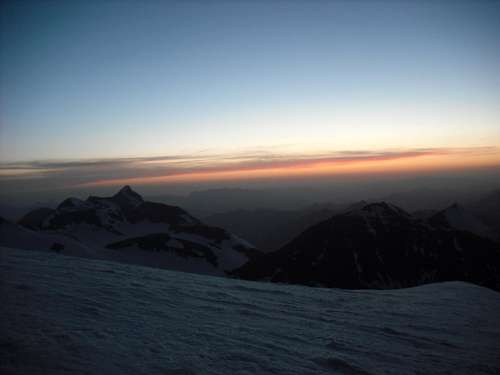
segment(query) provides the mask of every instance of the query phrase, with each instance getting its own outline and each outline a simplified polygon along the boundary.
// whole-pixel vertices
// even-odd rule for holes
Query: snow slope
[[[0,219],[0,246],[36,250],[48,250],[58,243],[58,251],[63,254],[124,262],[189,272],[222,276],[246,263],[252,257],[259,253],[251,244],[220,228],[208,226],[178,207],[147,201],[126,185],[112,197],[89,196],[85,201],[75,198],[67,198],[55,209],[38,209],[27,214],[19,221],[19,225]]]
[[[74,255],[88,257],[93,257],[96,255],[94,251],[83,244],[71,238],[58,233],[48,233],[36,232],[23,227],[0,218],[0,246],[12,247],[29,250],[34,249],[41,251],[52,251],[51,248],[55,243],[63,244],[65,254],[70,255]]]
[[[461,282],[434,284],[409,289],[361,291],[313,288],[236,280],[184,273],[48,253],[0,248],[1,295],[0,374],[61,374],[65,373],[116,374],[389,374],[438,373],[487,374],[500,373],[500,293]]]

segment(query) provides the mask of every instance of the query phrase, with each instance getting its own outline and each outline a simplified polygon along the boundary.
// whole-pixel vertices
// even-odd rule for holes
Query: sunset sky
[[[14,190],[28,182],[51,188],[131,184],[157,184],[212,180],[229,181],[262,178],[285,179],[291,176],[319,176],[473,169],[500,166],[500,1],[439,2],[381,1],[372,2],[284,1],[269,2],[65,1],[5,1],[0,6],[0,188]]]

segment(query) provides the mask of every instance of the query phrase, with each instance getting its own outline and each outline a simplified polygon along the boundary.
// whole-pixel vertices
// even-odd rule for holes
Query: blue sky
[[[434,148],[497,147],[500,141],[500,2],[411,2],[407,1],[343,2],[211,2],[123,1],[117,2],[67,1],[7,2],[1,4],[0,69],[0,158],[2,162],[93,159],[174,155],[199,155],[216,153],[265,152],[294,155],[335,151]]]

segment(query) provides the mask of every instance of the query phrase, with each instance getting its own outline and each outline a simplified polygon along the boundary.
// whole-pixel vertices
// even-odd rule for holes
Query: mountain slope
[[[480,236],[492,239],[497,239],[494,231],[469,212],[462,207],[455,203],[449,207],[433,215],[429,220],[433,225],[441,227],[471,232]]]
[[[290,241],[309,227],[327,219],[336,214],[344,212],[367,204],[363,201],[347,205],[321,204],[314,205],[298,210],[275,210],[271,209],[239,210],[215,214],[206,217],[203,220],[209,224],[221,227],[246,239],[262,251],[268,252],[277,250]]]
[[[428,285],[416,288],[387,291],[353,291],[258,283],[162,270],[39,252],[0,249],[0,267],[2,297],[0,328],[0,372],[4,374],[209,374],[399,374],[495,374],[499,373],[498,338],[500,334],[500,293],[461,282]]]
[[[494,230],[496,239],[500,242],[500,188],[486,195],[470,206],[469,209],[479,218],[490,228]]]
[[[256,251],[252,246],[223,229],[206,225],[179,207],[159,203],[144,201],[140,195],[127,186],[111,197],[99,197],[91,196],[85,200],[70,198],[65,200],[54,210],[39,210],[27,214],[19,223],[27,228],[17,228],[9,227],[11,232],[18,232],[22,229],[29,238],[57,237],[62,245],[57,248],[60,253],[68,253],[66,242],[71,240],[87,250],[79,253],[72,250],[71,254],[98,258],[206,274],[221,275],[244,264]],[[24,243],[0,239],[1,245],[32,249],[45,248],[34,242],[29,246]]]
[[[279,250],[257,258],[235,271],[235,275],[246,279],[348,288],[387,288],[413,286],[429,282],[456,280],[468,281],[500,290],[500,250],[498,244],[468,232],[434,226],[429,222],[416,219],[398,207],[385,203],[375,203],[333,217],[310,228]]]
[[[0,219],[0,245],[8,247],[12,247],[29,250],[36,249],[40,251],[58,251],[62,245],[64,249],[64,253],[69,255],[88,256],[92,257],[95,252],[76,240],[57,233],[43,233],[33,231],[1,218]]]

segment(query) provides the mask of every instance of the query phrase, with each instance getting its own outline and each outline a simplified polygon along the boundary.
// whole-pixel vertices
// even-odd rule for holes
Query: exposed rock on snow
[[[144,201],[142,197],[127,185],[111,197],[101,197],[91,196],[84,201],[76,198],[67,198],[54,210],[43,209],[34,211],[26,215],[19,223],[26,228],[16,228],[14,224],[3,226],[1,230],[5,237],[0,239],[0,245],[36,250],[51,249],[54,237],[63,244],[71,240],[72,252],[65,246],[59,251],[64,254],[68,253],[102,259],[107,259],[171,269],[217,275],[222,275],[241,266],[257,252],[252,246],[220,228],[208,226],[190,215],[181,208],[160,203]]]

